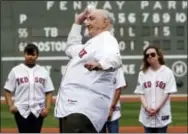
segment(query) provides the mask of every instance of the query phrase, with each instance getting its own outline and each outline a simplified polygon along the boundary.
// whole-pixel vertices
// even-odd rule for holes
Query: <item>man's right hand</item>
[[[14,114],[15,113],[18,111],[17,107],[13,105],[9,107],[9,111]]]
[[[86,8],[82,13],[78,14],[75,18],[75,23],[80,25],[83,24],[83,23],[87,17],[87,16],[89,13],[89,12]]]

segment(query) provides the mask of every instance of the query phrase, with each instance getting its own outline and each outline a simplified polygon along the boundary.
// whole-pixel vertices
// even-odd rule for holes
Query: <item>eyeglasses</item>
[[[149,56],[154,57],[156,56],[156,53],[148,53],[150,54],[145,54],[145,57],[148,58]]]

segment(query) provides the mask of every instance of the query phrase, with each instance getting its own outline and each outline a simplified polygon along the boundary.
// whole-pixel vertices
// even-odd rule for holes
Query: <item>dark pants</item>
[[[99,132],[102,133],[107,133],[107,124],[105,123],[101,131]]]
[[[168,124],[167,126],[160,128],[156,128],[144,127],[144,129],[145,133],[167,133]]]
[[[119,119],[112,121],[107,121],[100,132],[101,133],[107,133],[107,129],[108,131],[108,133],[119,133]]]
[[[14,118],[15,116],[15,120],[18,128],[19,133],[40,133],[41,131],[42,126],[43,122],[43,120],[44,118],[40,116],[38,118],[33,115],[32,112],[25,120],[25,118],[21,116],[19,112],[16,112]]]
[[[97,133],[97,132],[90,120],[84,115],[79,113],[73,113],[75,114],[71,114],[63,118],[59,118],[59,121],[60,133]]]
[[[109,121],[105,124],[107,124],[108,133],[119,133],[119,119],[113,121]]]

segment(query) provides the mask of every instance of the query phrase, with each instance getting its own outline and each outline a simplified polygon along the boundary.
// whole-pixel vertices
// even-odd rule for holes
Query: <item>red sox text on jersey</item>
[[[22,78],[17,78],[16,81],[18,85],[26,83],[30,82],[29,81],[28,77],[20,77]],[[34,79],[36,80],[33,82],[38,83],[39,83],[43,85],[44,85],[45,81],[45,79],[40,77],[35,77]]]
[[[161,89],[165,89],[166,83],[165,83],[162,81],[156,81],[156,87],[159,87]],[[143,86],[144,84],[144,88],[151,88],[152,86],[152,82],[150,81],[146,81],[148,82],[144,82]]]

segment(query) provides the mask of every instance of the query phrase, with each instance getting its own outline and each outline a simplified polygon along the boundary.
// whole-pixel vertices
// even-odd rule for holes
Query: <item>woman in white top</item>
[[[135,90],[135,94],[140,94],[141,102],[142,103],[139,117],[139,121],[144,125],[145,133],[166,133],[167,131],[168,124],[171,123],[172,119],[171,115],[170,98],[170,94],[173,93],[177,92],[176,84],[175,79],[173,73],[170,68],[168,68],[165,64],[164,60],[163,55],[159,48],[155,46],[149,46],[149,47],[145,49],[144,54],[143,61],[143,65],[142,69],[139,73],[137,86]]]
[[[52,92],[54,89],[54,87],[49,74],[47,70],[43,67],[39,65],[35,64],[39,54],[39,51],[37,47],[33,44],[28,44],[25,48],[24,52],[25,62],[25,63],[17,65],[18,66],[13,67],[9,74],[4,87],[5,95],[6,100],[9,107],[10,112],[14,114],[15,119],[18,129],[19,133],[40,133],[43,122],[44,116],[45,118],[48,114],[50,109],[52,97]],[[15,92],[14,97],[14,102],[12,99],[12,93]]]

